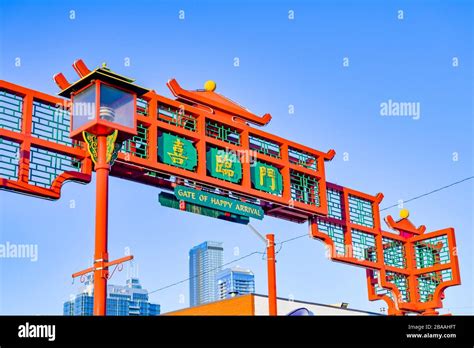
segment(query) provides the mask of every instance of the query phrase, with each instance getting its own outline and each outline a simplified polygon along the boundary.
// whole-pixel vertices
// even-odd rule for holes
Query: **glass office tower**
[[[207,241],[192,248],[189,253],[190,290],[190,306],[196,306],[205,303],[212,302],[218,299],[216,288],[216,274],[221,270],[223,263],[223,248],[221,242]]]
[[[255,293],[255,287],[254,274],[250,270],[237,267],[225,269],[216,274],[216,281],[217,287],[218,299],[224,299],[236,296],[248,294]]]
[[[137,278],[129,278],[126,282],[126,286],[108,285],[107,298],[107,315],[112,316],[156,316],[160,314],[160,305],[156,304],[150,303],[148,297],[148,291],[142,288]],[[65,302],[63,308],[63,314],[67,316],[89,316],[93,315],[93,288],[92,277],[89,277],[80,293],[76,295],[70,300]]]

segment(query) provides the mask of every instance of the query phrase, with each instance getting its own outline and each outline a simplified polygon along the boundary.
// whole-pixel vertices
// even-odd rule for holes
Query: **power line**
[[[429,195],[440,191],[456,185],[466,181],[474,178],[474,176],[470,176],[461,180],[436,189],[426,193],[420,195],[409,199],[404,201],[403,203],[407,203],[418,199]],[[398,204],[395,204],[384,208],[379,211],[382,211],[387,210],[394,207],[398,207]]]
[[[155,290],[148,293],[150,294],[155,293],[169,288],[186,282],[197,277],[213,271],[225,266],[229,265],[249,257],[255,254],[260,254],[265,255],[265,253],[255,251],[253,252],[224,264],[222,266],[209,270],[203,272],[193,277],[190,277]],[[474,178],[474,176],[471,176],[452,183],[428,192],[414,197],[403,202],[406,203],[422,198],[440,191],[456,185]],[[280,247],[277,253],[281,251],[283,244],[288,243],[301,238],[308,236],[308,233],[306,233],[301,235],[287,239],[275,244],[280,244]],[[398,207],[398,203],[394,205],[389,206],[379,210],[384,211],[394,207]]]
[[[239,261],[243,259],[247,258],[255,254],[264,254],[261,252],[254,251],[254,252],[248,254],[239,258],[233,260],[218,267],[202,272],[200,274],[193,276],[195,277],[190,277],[174,283],[168,285],[158,289],[149,292],[149,294],[155,293],[166,289],[186,282],[197,277],[213,271],[218,270],[222,267],[226,266]]]

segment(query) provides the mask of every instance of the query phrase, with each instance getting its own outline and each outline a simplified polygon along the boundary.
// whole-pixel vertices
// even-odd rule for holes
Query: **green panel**
[[[294,201],[298,201],[310,205],[320,206],[319,188],[319,184],[316,178],[290,169],[290,183],[291,197]]]
[[[142,124],[138,124],[137,129],[137,135],[132,137],[132,138],[127,140],[122,143],[121,152],[125,153],[129,153],[137,157],[144,158],[148,158],[148,128]]]
[[[206,122],[206,135],[235,145],[240,145],[240,135],[238,131],[234,129],[220,123],[208,120]]]
[[[1,138],[0,139],[0,177],[12,180],[18,180],[19,160],[20,144]]]
[[[158,105],[158,120],[179,127],[192,131],[196,131],[196,119],[192,115],[184,113],[184,111],[165,105]]]
[[[227,152],[223,150],[215,148],[209,148],[206,155],[206,163],[207,169],[212,177],[217,178],[235,183],[240,183],[242,178],[242,166],[240,161],[238,157],[235,153]]]
[[[282,180],[282,176],[279,170],[275,167],[271,165],[257,161],[251,166],[251,181],[255,189],[267,192],[273,194],[278,195],[282,194],[283,185]]]
[[[316,171],[317,169],[317,159],[315,156],[299,150],[294,149],[290,147],[288,151],[290,164],[291,163]]]
[[[209,208],[195,204],[187,202],[185,205],[185,211],[190,212],[201,215],[220,219],[232,222],[243,224],[249,224],[249,217],[235,214],[231,214],[215,209]],[[180,209],[180,202],[174,195],[169,193],[161,192],[159,195],[159,201],[161,205],[167,207],[176,209]]]
[[[197,153],[196,149],[191,141],[187,139],[167,133],[162,133],[158,139],[158,154],[160,162],[185,169],[194,171],[197,165]]]
[[[264,216],[264,210],[259,206],[223,196],[183,186],[177,185],[174,190],[175,196],[180,200],[181,200],[206,207],[231,213],[250,217],[262,220]]]
[[[249,140],[250,148],[251,150],[255,150],[258,152],[272,157],[279,158],[281,157],[281,153],[280,146],[277,144],[269,140],[258,137],[253,135],[249,135]]]

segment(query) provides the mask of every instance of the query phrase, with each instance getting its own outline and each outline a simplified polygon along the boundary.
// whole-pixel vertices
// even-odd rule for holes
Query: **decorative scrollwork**
[[[112,165],[116,159],[120,150],[122,143],[116,143],[118,132],[116,129],[113,133],[108,136],[107,135],[106,158],[106,162]],[[83,133],[83,137],[87,145],[87,148],[92,160],[95,164],[97,163],[98,151],[98,143],[97,136],[91,133],[84,131]]]

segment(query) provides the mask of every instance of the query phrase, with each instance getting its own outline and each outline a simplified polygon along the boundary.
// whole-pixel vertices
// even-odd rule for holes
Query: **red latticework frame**
[[[0,187],[4,189],[41,197],[49,199],[59,199],[62,185],[67,179],[83,183],[90,183],[92,167],[90,159],[86,151],[79,146],[75,146],[72,141],[68,141],[68,131],[57,127],[63,126],[58,122],[58,118],[67,117],[67,109],[62,108],[65,100],[0,80],[0,91],[1,95],[0,106],[0,150],[2,158],[2,171],[4,175],[0,177]]]
[[[261,205],[267,215],[273,216],[302,223],[315,214],[326,214],[326,191],[325,162],[334,158],[335,151],[322,152],[259,130],[221,109],[204,108],[179,100],[169,99],[150,91],[141,100],[137,108],[138,136],[125,142],[111,171],[110,175],[171,190],[174,181],[169,180],[170,176],[181,178],[198,187],[205,186],[221,189]],[[8,94],[8,98],[19,97],[22,105],[18,110],[2,109],[2,100],[0,100],[0,140],[20,144],[21,149],[17,157],[19,170],[9,177],[4,177],[0,171],[0,188],[52,199],[59,198],[61,185],[65,180],[90,181],[91,163],[89,155],[81,143],[65,142],[70,127],[67,123],[62,124],[61,141],[57,140],[57,117],[39,121],[50,122],[44,125],[36,122],[32,109],[33,101],[39,101],[64,113],[63,118],[69,117],[68,101],[0,80],[0,96]],[[30,149],[32,145],[56,154],[62,154],[73,157],[77,164],[77,171],[64,170],[50,185],[37,185],[31,180],[30,161]],[[188,170],[163,163],[158,159],[158,135],[163,132],[179,136],[192,141],[197,150],[198,164],[196,170]],[[240,183],[233,183],[210,176],[206,167],[206,151],[210,146],[237,153],[242,158],[242,179]],[[277,167],[282,176],[283,186],[281,194],[277,195],[256,189],[251,182],[251,161],[257,161]],[[310,201],[305,201],[298,196],[292,180],[295,175],[315,183],[313,194],[315,198]],[[221,137],[209,134],[209,124],[218,126],[220,130],[230,130],[238,135],[240,143],[234,144]],[[251,144],[255,139],[270,143],[278,148],[278,155],[262,151]],[[32,127],[35,123],[40,128],[47,128],[48,136],[40,137],[32,132]],[[311,166],[294,159],[294,154],[307,156],[313,159]],[[17,113],[19,128],[12,126],[11,113]],[[139,152],[136,145],[140,145],[147,150]]]
[[[366,268],[367,276],[369,300],[385,299],[389,308],[389,314],[403,314],[407,312],[415,312],[425,314],[436,314],[435,309],[442,307],[443,292],[447,287],[460,284],[460,277],[454,232],[452,228],[426,233],[424,225],[416,229],[407,218],[395,222],[389,215],[386,220],[389,227],[399,233],[391,233],[382,230],[379,215],[379,205],[384,195],[372,196],[334,184],[328,183],[328,217],[315,217],[310,223],[312,236],[324,242],[328,247],[329,256],[332,260]]]

